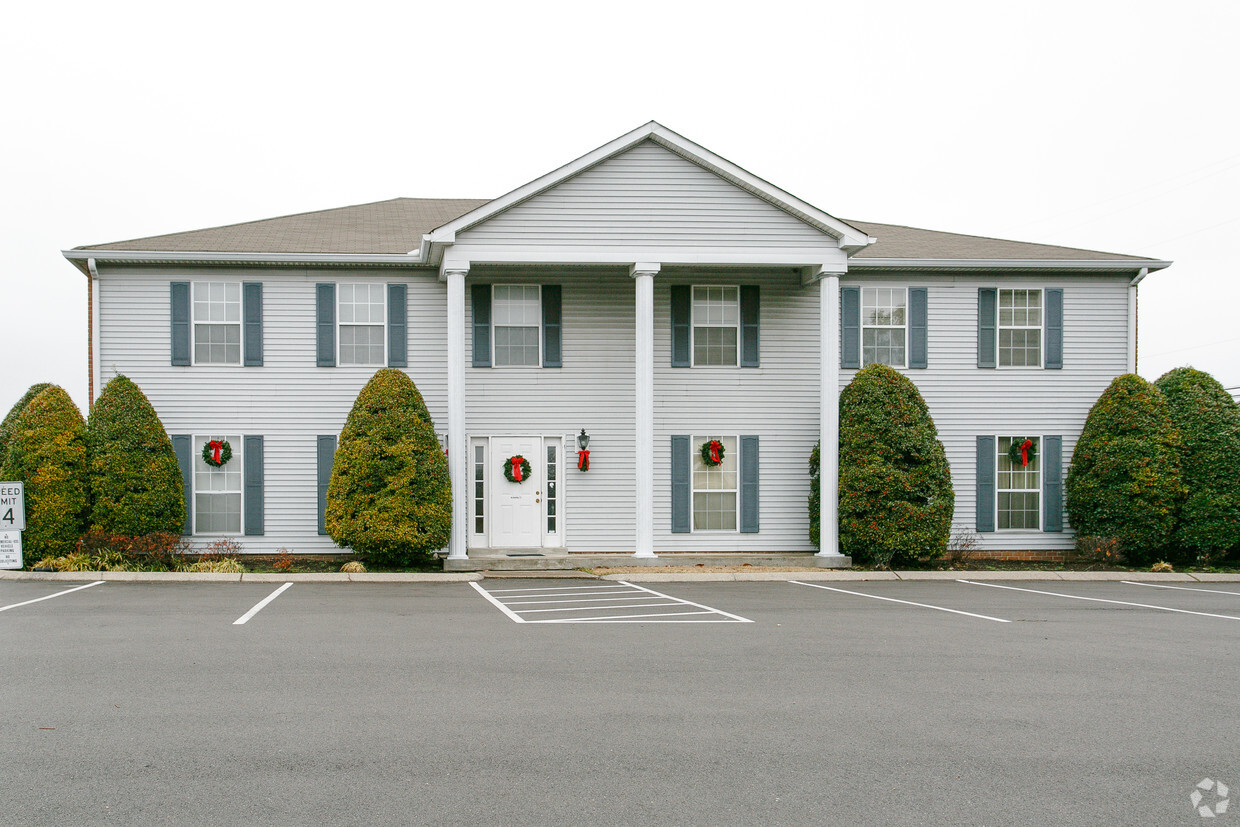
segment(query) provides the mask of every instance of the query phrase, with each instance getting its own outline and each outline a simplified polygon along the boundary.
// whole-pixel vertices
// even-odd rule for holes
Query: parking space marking
[[[30,600],[0,607],[1,612],[39,602],[61,596],[95,586],[102,585],[103,581],[100,580],[63,590],[59,592]]]
[[[1166,589],[1182,590],[1186,591],[1240,596],[1240,592],[1234,592],[1212,589],[1184,587],[1179,587],[1133,581],[1120,581],[1128,585],[1143,586]]]
[[[656,618],[655,622],[705,623],[736,622],[750,623],[754,621],[721,610],[668,595],[625,581],[617,581],[616,585],[601,586],[508,588],[489,591],[475,582],[469,583],[475,590],[513,621],[519,623],[634,623]],[[628,612],[623,614],[589,615],[566,617],[527,618],[526,615],[573,612],[582,613],[595,611]],[[654,613],[645,609],[675,606],[688,607],[686,611]],[[702,619],[703,615],[719,615],[719,619]],[[549,608],[521,608],[526,606],[553,606]],[[671,620],[662,618],[690,618],[694,619]]]
[[[861,592],[847,590],[799,581],[788,581],[793,584],[807,586],[852,595],[864,597],[930,609],[1008,624],[1013,621],[1004,619],[952,609],[944,607],[902,600]]]
[[[233,622],[233,625],[243,625],[247,622],[293,584],[292,582],[286,582],[265,598],[253,607],[237,620]]]
[[[1192,615],[1223,619],[1240,620],[1240,617],[1192,611],[1148,604],[1089,597],[1015,587],[960,579],[956,582],[972,585],[1011,590],[1079,600],[1145,608]]]

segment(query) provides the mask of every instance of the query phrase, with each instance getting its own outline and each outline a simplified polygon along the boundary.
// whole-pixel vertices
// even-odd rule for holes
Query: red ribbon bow
[[[217,465],[219,465],[221,461],[221,452],[223,445],[222,441],[212,440],[208,443],[208,447],[213,451],[213,462]]]
[[[578,450],[578,468],[582,471],[588,471],[589,465],[589,450]]]
[[[709,445],[709,449],[711,460],[716,464],[721,463],[720,451],[722,447],[720,442],[716,440],[712,440]]]
[[[1020,445],[1021,453],[1022,467],[1026,467],[1028,464],[1028,450],[1033,447],[1032,440],[1027,439]]]
[[[522,482],[522,464],[525,462],[523,456],[519,455],[512,457],[510,461],[515,482]]]

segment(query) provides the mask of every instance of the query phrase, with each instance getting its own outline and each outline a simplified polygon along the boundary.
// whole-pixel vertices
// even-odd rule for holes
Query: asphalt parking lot
[[[1237,641],[1240,637],[1240,584],[1176,584],[1175,589],[1123,583],[1004,582],[659,583],[487,579],[477,584],[164,583],[0,581],[0,731],[4,743],[0,823],[665,824],[1226,824],[1240,809],[1204,821],[1189,796],[1204,778],[1240,785]],[[1218,808],[1217,785],[1201,801]]]

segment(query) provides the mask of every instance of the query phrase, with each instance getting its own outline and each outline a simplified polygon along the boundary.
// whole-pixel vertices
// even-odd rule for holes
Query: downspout
[[[1138,355],[1138,291],[1137,286],[1149,273],[1149,268],[1141,268],[1136,277],[1131,280],[1128,289],[1128,323],[1127,330],[1128,334],[1127,349],[1127,373],[1137,373]]]
[[[99,341],[98,330],[98,322],[95,310],[95,295],[97,291],[98,275],[95,258],[87,258],[88,278],[88,412],[94,403],[98,362],[96,354],[96,347]]]

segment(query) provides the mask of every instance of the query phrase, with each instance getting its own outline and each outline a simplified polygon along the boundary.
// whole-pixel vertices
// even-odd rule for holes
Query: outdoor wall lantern
[[[583,427],[576,439],[578,448],[578,469],[584,472],[589,471],[589,455],[588,446],[590,442],[590,436]]]

